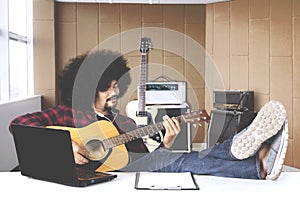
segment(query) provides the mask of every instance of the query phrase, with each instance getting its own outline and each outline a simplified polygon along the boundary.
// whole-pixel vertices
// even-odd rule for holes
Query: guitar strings
[[[164,129],[163,122],[159,122],[150,125],[133,130],[126,133],[114,136],[110,138],[105,138],[104,140],[100,141],[101,140],[95,141],[90,141],[88,144],[92,146],[96,145],[99,146],[99,142],[101,144],[104,150],[106,150],[126,143],[131,141],[142,137],[148,135],[155,134],[155,133]],[[181,115],[176,117],[180,122],[184,121],[184,122],[188,123],[188,121],[185,115]],[[189,119],[192,115],[194,119],[196,114],[197,117],[198,116],[197,112],[192,112],[187,115]],[[200,115],[200,120],[203,118],[205,122],[206,121],[208,120],[206,116],[202,117]],[[117,113],[113,113],[114,115],[114,120],[116,119],[117,115]],[[107,117],[103,115],[104,118],[107,118],[110,122],[114,122],[111,120]],[[199,115],[204,114],[201,110]],[[107,149],[106,145],[107,146],[109,147]],[[112,124],[114,127],[113,123]],[[117,138],[122,138],[120,139]]]

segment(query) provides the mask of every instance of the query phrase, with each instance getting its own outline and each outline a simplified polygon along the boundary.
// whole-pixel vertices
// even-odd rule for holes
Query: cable
[[[152,81],[152,82],[156,82],[157,80],[161,78],[166,80],[170,82],[171,82],[175,81],[173,80],[167,76],[161,75],[163,76],[159,76]]]
[[[224,133],[228,132],[227,131],[229,127],[229,126],[232,122],[232,121],[237,114],[238,110],[238,108],[239,108],[242,101],[247,94],[248,96],[248,93],[244,92],[242,92],[242,95],[236,107],[233,111],[233,114],[230,119],[222,133],[219,137],[217,141],[217,142],[224,141],[224,139],[223,139],[225,135],[228,135]],[[242,110],[242,108],[241,111],[243,111],[243,112],[248,110],[248,108],[246,108]],[[226,113],[225,115],[225,120],[226,118]]]

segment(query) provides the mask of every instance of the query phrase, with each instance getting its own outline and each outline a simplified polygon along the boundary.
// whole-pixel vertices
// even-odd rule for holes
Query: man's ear
[[[99,92],[101,91],[96,91],[95,96],[94,103],[96,103],[99,98]]]

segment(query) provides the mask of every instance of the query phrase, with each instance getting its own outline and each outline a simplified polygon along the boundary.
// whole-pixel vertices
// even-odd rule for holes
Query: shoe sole
[[[249,157],[254,155],[258,150],[263,142],[270,138],[278,133],[278,132],[282,127],[286,118],[286,111],[283,105],[277,101],[272,100],[263,106],[253,121],[245,130],[234,136],[233,141],[231,147],[231,152],[234,157],[241,160]]]
[[[281,143],[278,151],[277,154],[273,167],[270,173],[266,176],[266,180],[277,180],[281,173],[284,163],[287,150],[288,144],[288,122],[289,121],[285,120],[285,124],[282,133]]]

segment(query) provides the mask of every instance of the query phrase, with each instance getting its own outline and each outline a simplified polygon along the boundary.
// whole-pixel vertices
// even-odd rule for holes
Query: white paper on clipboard
[[[192,173],[188,172],[173,173],[163,172],[139,172],[137,173],[136,174],[135,185],[135,189],[139,189],[158,190],[199,190],[199,188],[194,178]]]

